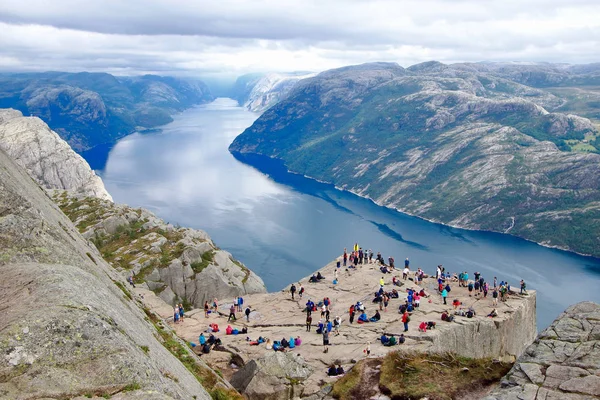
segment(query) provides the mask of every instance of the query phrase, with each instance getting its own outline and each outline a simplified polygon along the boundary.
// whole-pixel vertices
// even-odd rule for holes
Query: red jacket
[[[408,313],[405,312],[402,317],[402,322],[405,323],[407,322],[408,317]]]

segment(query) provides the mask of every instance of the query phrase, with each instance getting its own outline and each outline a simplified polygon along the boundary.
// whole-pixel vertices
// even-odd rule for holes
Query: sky
[[[163,75],[206,76],[238,75],[249,72],[320,71],[346,65],[375,61],[392,61],[406,67],[424,61],[458,62],[497,61],[584,63],[600,62],[600,0],[395,0],[270,0],[264,1],[206,0],[1,0],[0,5],[0,71],[102,71],[120,75],[155,73]]]

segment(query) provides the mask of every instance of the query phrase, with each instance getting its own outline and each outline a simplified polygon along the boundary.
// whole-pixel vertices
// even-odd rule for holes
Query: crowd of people
[[[322,337],[323,353],[328,353],[332,338],[340,335],[343,320],[357,325],[378,323],[395,300],[399,302],[397,307],[403,329],[401,333],[382,333],[379,337],[373,338],[386,347],[401,345],[407,341],[412,316],[418,316],[418,325],[413,334],[421,334],[436,328],[437,321],[421,318],[426,314],[418,313],[423,301],[430,303],[435,302],[448,307],[438,315],[443,323],[451,323],[458,317],[472,318],[477,315],[475,304],[480,304],[478,310],[491,305],[492,311],[486,314],[490,319],[498,316],[498,301],[505,302],[510,294],[515,294],[506,280],[499,281],[496,276],[488,282],[480,272],[474,272],[472,277],[465,271],[454,273],[447,272],[443,265],[438,265],[433,275],[426,274],[422,268],[412,270],[409,258],[405,258],[403,267],[396,268],[393,257],[387,257],[387,264],[381,253],[375,253],[370,249],[364,250],[356,243],[351,252],[345,249],[336,263],[331,276],[327,279],[320,270],[308,279],[307,291],[301,283],[291,285],[289,289],[291,300],[304,305],[306,334],[316,334]],[[328,295],[317,301],[308,296],[311,292],[310,285],[325,282],[337,285],[341,276],[367,264],[375,264],[373,269],[380,272],[377,289],[371,293],[373,307],[366,307],[364,293],[356,293],[361,298],[349,305],[336,304],[337,315],[333,314],[334,309],[331,299]],[[266,349],[276,351],[288,351],[300,346],[302,341],[297,334],[292,337],[274,341],[263,337],[253,340],[246,336],[246,341],[251,345],[264,345]],[[229,306],[227,321],[235,323],[238,319],[236,313],[243,312],[248,323],[253,309],[248,305],[244,310],[244,300],[240,295]],[[202,332],[199,339],[203,354],[209,352],[211,347],[220,343],[220,339],[215,337],[214,333],[219,331],[217,324],[210,324],[205,333],[210,335],[207,339]],[[216,297],[212,303],[205,302],[204,309],[207,319],[211,313],[226,316],[219,312],[219,305]],[[332,364],[326,372],[331,376],[336,376],[344,373],[342,366]],[[175,306],[174,322],[182,321],[184,316],[183,305]],[[248,328],[245,324],[243,329],[239,331],[231,326],[227,327],[226,334],[248,334]],[[520,294],[527,294],[525,281],[520,281]],[[367,342],[364,353],[367,357],[371,354],[371,342]],[[386,278],[386,274],[392,274],[391,280]],[[306,294],[307,299],[305,303],[302,297]],[[347,310],[342,313],[338,310]]]

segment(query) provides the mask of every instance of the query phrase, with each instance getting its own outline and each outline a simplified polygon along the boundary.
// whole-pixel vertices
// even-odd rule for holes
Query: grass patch
[[[358,387],[361,379],[364,363],[362,362],[355,365],[350,372],[346,373],[343,377],[336,381],[333,387],[332,396],[337,399],[344,400],[354,400],[353,390]]]
[[[139,383],[135,382],[125,386],[122,390],[122,392],[126,392],[133,391],[141,389],[141,385]]]
[[[382,364],[379,386],[383,393],[394,399],[407,399],[427,397],[431,400],[451,400],[461,393],[482,387],[500,380],[512,367],[511,363],[495,362],[491,359],[472,359],[449,354],[430,354],[395,352],[384,357]]]
[[[191,263],[191,267],[194,272],[196,273],[200,273],[214,261],[214,257],[216,253],[214,250],[211,250],[206,252],[201,255],[202,260]]]
[[[147,355],[149,352],[149,347],[145,345],[140,346],[140,347]]]
[[[130,292],[129,291],[122,282],[116,281],[113,280],[114,283],[122,290],[125,295],[129,300],[133,300],[133,298]]]

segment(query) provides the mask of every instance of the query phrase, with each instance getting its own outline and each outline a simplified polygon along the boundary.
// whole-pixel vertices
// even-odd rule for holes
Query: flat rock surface
[[[290,351],[301,355],[316,371],[305,383],[307,394],[316,392],[323,383],[336,379],[327,377],[325,372],[328,365],[336,361],[347,367],[352,366],[352,361],[365,357],[363,350],[371,341],[371,357],[380,357],[393,350],[451,351],[475,357],[495,357],[516,358],[535,337],[535,292],[531,291],[525,296],[515,294],[497,305],[498,317],[492,319],[485,316],[493,310],[491,292],[486,299],[481,295],[469,297],[467,289],[459,287],[457,282],[451,284],[452,290],[448,298],[448,305],[444,305],[441,297],[433,287],[437,285],[434,278],[425,278],[423,286],[430,297],[421,299],[421,306],[412,314],[405,344],[392,347],[383,347],[378,340],[382,333],[400,335],[404,329],[397,307],[405,302],[407,288],[421,289],[412,281],[407,279],[402,287],[392,286],[392,275],[402,277],[401,271],[391,274],[385,274],[385,291],[397,289],[400,295],[399,299],[391,299],[387,311],[381,311],[381,321],[374,323],[357,324],[358,313],[353,324],[349,323],[348,307],[361,300],[366,307],[367,316],[371,317],[380,306],[371,302],[383,276],[375,264],[366,264],[346,272],[343,267],[339,269],[339,283],[335,286],[332,281],[336,265],[332,263],[319,270],[326,278],[318,283],[309,283],[306,278],[295,284],[299,289],[301,284],[305,289],[303,299],[296,295],[293,301],[288,288],[279,292],[245,296],[245,304],[253,309],[248,323],[242,312],[235,313],[238,321],[227,323],[231,300],[221,300],[220,307],[222,315],[211,313],[207,319],[202,311],[193,313],[183,321],[173,326],[178,335],[187,341],[197,343],[199,334],[207,329],[209,323],[217,323],[222,331],[215,335],[221,339],[225,347],[238,354],[246,361],[259,358],[273,351],[266,349],[265,345],[251,346],[245,338],[255,340],[260,336],[273,340],[301,336],[302,344]],[[320,317],[320,311],[313,312],[313,325],[310,333],[306,331],[305,303],[311,298],[316,304],[326,296],[332,300],[330,319],[340,316],[342,320],[339,336],[331,332],[329,352],[323,354],[322,335],[314,333]],[[471,319],[459,316],[451,324],[440,320],[441,312],[454,309],[450,304],[456,297],[465,309],[471,306],[476,310],[477,316]],[[215,364],[228,376],[232,368],[217,350],[202,356],[210,364]],[[226,335],[225,330],[228,324],[240,330],[246,325],[249,331],[247,335]],[[436,321],[436,329],[421,333],[417,328],[421,321]],[[511,329],[510,336],[504,329]]]

